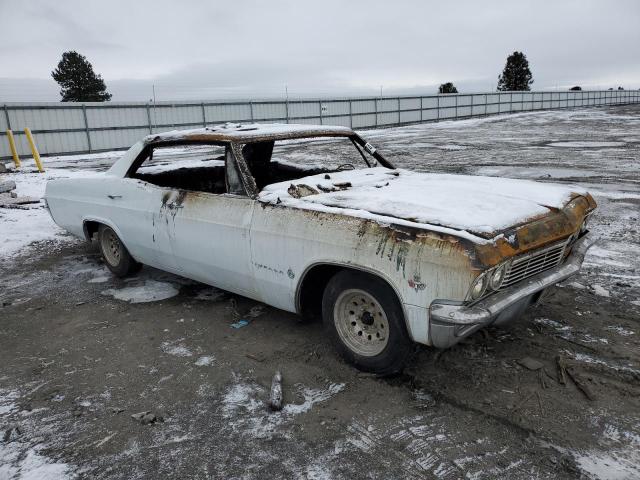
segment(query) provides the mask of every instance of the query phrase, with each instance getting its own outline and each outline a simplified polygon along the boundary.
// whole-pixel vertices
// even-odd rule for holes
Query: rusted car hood
[[[380,220],[380,218],[398,219],[431,228],[442,228],[486,239],[494,238],[500,233],[547,216],[562,209],[573,199],[581,195],[588,196],[586,191],[561,185],[494,177],[423,173],[379,168],[345,171],[336,173],[313,175],[296,180],[267,185],[259,195],[259,201],[315,210],[323,210]]]

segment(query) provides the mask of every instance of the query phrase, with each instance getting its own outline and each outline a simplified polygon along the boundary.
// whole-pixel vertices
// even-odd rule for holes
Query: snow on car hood
[[[379,167],[370,169],[343,171],[335,173],[314,175],[266,186],[259,195],[259,201],[315,210],[330,211],[395,223],[397,219],[441,231],[465,231],[476,237],[491,238],[503,230],[547,214],[553,209],[563,208],[569,200],[577,194],[586,194],[584,190],[526,180],[449,174],[420,173],[401,169],[394,170]]]

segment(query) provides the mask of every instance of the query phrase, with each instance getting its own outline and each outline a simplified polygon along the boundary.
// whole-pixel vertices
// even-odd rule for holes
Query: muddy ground
[[[320,325],[269,307],[251,310],[258,303],[148,268],[126,282],[109,276],[94,247],[69,238],[36,244],[26,252],[0,261],[0,478],[19,478],[25,474],[54,478],[303,478],[315,479],[396,478],[482,479],[499,478],[640,478],[640,291],[638,218],[640,207],[640,106],[527,114],[493,119],[453,122],[368,132],[368,137],[400,165],[425,170],[510,176],[588,185],[601,205],[591,229],[604,240],[587,259],[583,273],[551,290],[545,302],[508,328],[489,329],[444,352],[421,348],[404,375],[387,380],[359,373],[336,357]],[[286,409],[274,414],[266,407],[271,378],[277,368],[283,372]],[[157,421],[144,426],[130,415],[151,410]],[[526,356],[542,363],[537,371],[520,365]],[[231,328],[240,317],[252,320],[245,328]],[[558,356],[567,364],[564,380],[557,367]]]

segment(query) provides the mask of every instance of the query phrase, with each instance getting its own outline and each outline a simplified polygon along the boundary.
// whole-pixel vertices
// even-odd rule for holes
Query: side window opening
[[[130,176],[158,186],[190,191],[197,191],[218,194],[228,193],[225,178],[225,152],[230,149],[223,144],[208,144],[206,145],[193,145],[161,146],[153,148],[148,156]]]

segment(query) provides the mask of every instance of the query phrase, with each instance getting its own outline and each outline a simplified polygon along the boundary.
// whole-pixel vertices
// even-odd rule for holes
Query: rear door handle
[[[107,194],[108,198],[109,198],[113,200],[113,199],[117,199],[122,198],[122,195],[113,195],[109,194],[108,196]]]

